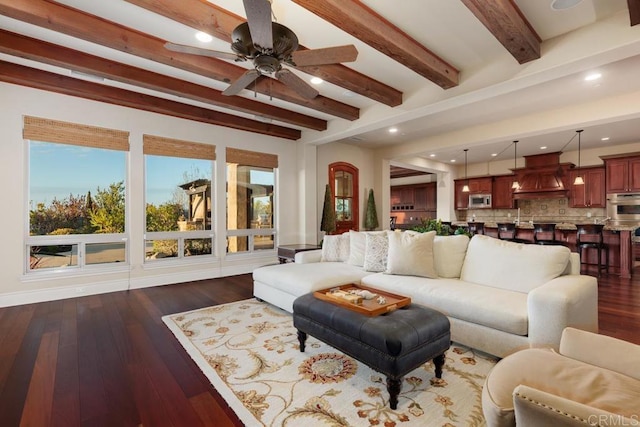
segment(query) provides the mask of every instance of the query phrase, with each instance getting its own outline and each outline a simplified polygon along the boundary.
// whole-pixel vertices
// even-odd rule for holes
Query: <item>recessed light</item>
[[[196,39],[202,42],[207,43],[212,41],[213,39],[214,38],[210,35],[206,33],[200,31],[195,34]]]
[[[597,80],[602,77],[601,73],[599,73],[595,72],[588,75],[583,79],[586,81],[592,81]]]
[[[497,153],[492,153],[491,156],[493,157],[495,157],[499,154]]]
[[[450,159],[452,160],[449,162],[454,163],[456,162],[456,159]]]
[[[396,133],[398,132],[398,128],[396,127],[392,127],[388,129],[388,132],[391,133]]]
[[[356,93],[350,90],[346,90],[341,94],[344,96],[350,98],[355,97]]]
[[[540,150],[546,150],[547,148],[547,146],[542,146],[541,145]]]
[[[601,141],[606,141],[610,140],[610,137],[605,137],[601,138]]]
[[[310,80],[311,83],[315,85],[319,85],[319,84],[323,83],[323,79],[322,79],[318,77],[312,77]]]
[[[564,10],[569,9],[579,4],[583,0],[553,0],[551,3],[551,9],[554,10]]]
[[[435,155],[437,154],[433,153],[429,155],[429,157],[433,157],[432,158],[437,156]]]

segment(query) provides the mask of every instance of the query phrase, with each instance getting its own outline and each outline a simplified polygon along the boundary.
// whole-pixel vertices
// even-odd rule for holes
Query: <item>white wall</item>
[[[130,268],[114,273],[74,276],[36,280],[24,274],[25,256],[24,239],[28,232],[26,211],[26,168],[25,145],[22,135],[23,115],[28,115],[121,130],[130,132],[130,149],[127,196],[129,200],[144,201],[144,179],[142,145],[142,134],[149,134],[216,145],[217,161],[215,181],[215,234],[220,237],[225,235],[225,150],[227,146],[276,154],[279,156],[277,205],[276,209],[279,243],[297,243],[306,240],[305,232],[310,226],[299,221],[302,216],[299,192],[308,190],[307,180],[315,180],[315,150],[306,148],[297,142],[121,107],[4,83],[0,83],[0,179],[4,184],[0,221],[4,226],[2,230],[3,243],[0,247],[0,306],[100,292],[180,282],[250,272],[257,266],[276,262],[275,250],[261,255],[226,257],[224,239],[220,238],[216,247],[219,257],[213,262],[194,262],[190,265],[170,266],[144,264],[144,207],[142,203],[132,204],[127,217],[130,242]]]

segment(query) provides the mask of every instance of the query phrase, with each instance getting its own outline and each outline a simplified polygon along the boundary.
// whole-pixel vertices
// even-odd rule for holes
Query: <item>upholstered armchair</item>
[[[519,351],[502,359],[488,375],[483,390],[483,410],[488,427],[505,426],[574,426],[597,425],[605,426],[622,425],[640,425],[640,346],[625,341],[572,328],[566,328],[563,332],[558,353],[550,349],[532,348]]]

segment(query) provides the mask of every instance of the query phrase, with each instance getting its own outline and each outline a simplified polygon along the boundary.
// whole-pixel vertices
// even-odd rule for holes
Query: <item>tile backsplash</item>
[[[475,221],[482,222],[511,222],[517,219],[519,210],[521,222],[543,222],[558,223],[562,222],[577,223],[593,222],[594,220],[601,221],[606,218],[606,208],[573,208],[569,207],[568,198],[553,198],[548,199],[518,200],[516,209],[470,209],[466,211],[457,211],[457,221],[472,221],[475,214]]]

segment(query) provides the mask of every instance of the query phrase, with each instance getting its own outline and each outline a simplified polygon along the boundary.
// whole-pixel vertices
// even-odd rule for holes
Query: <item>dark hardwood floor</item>
[[[238,426],[242,425],[160,319],[165,315],[252,297],[252,283],[250,274],[232,277],[100,295],[0,309],[0,426],[62,426],[66,427],[81,426]],[[599,308],[601,333],[640,344],[640,270],[636,269],[635,279],[621,280],[613,276],[600,278]]]

